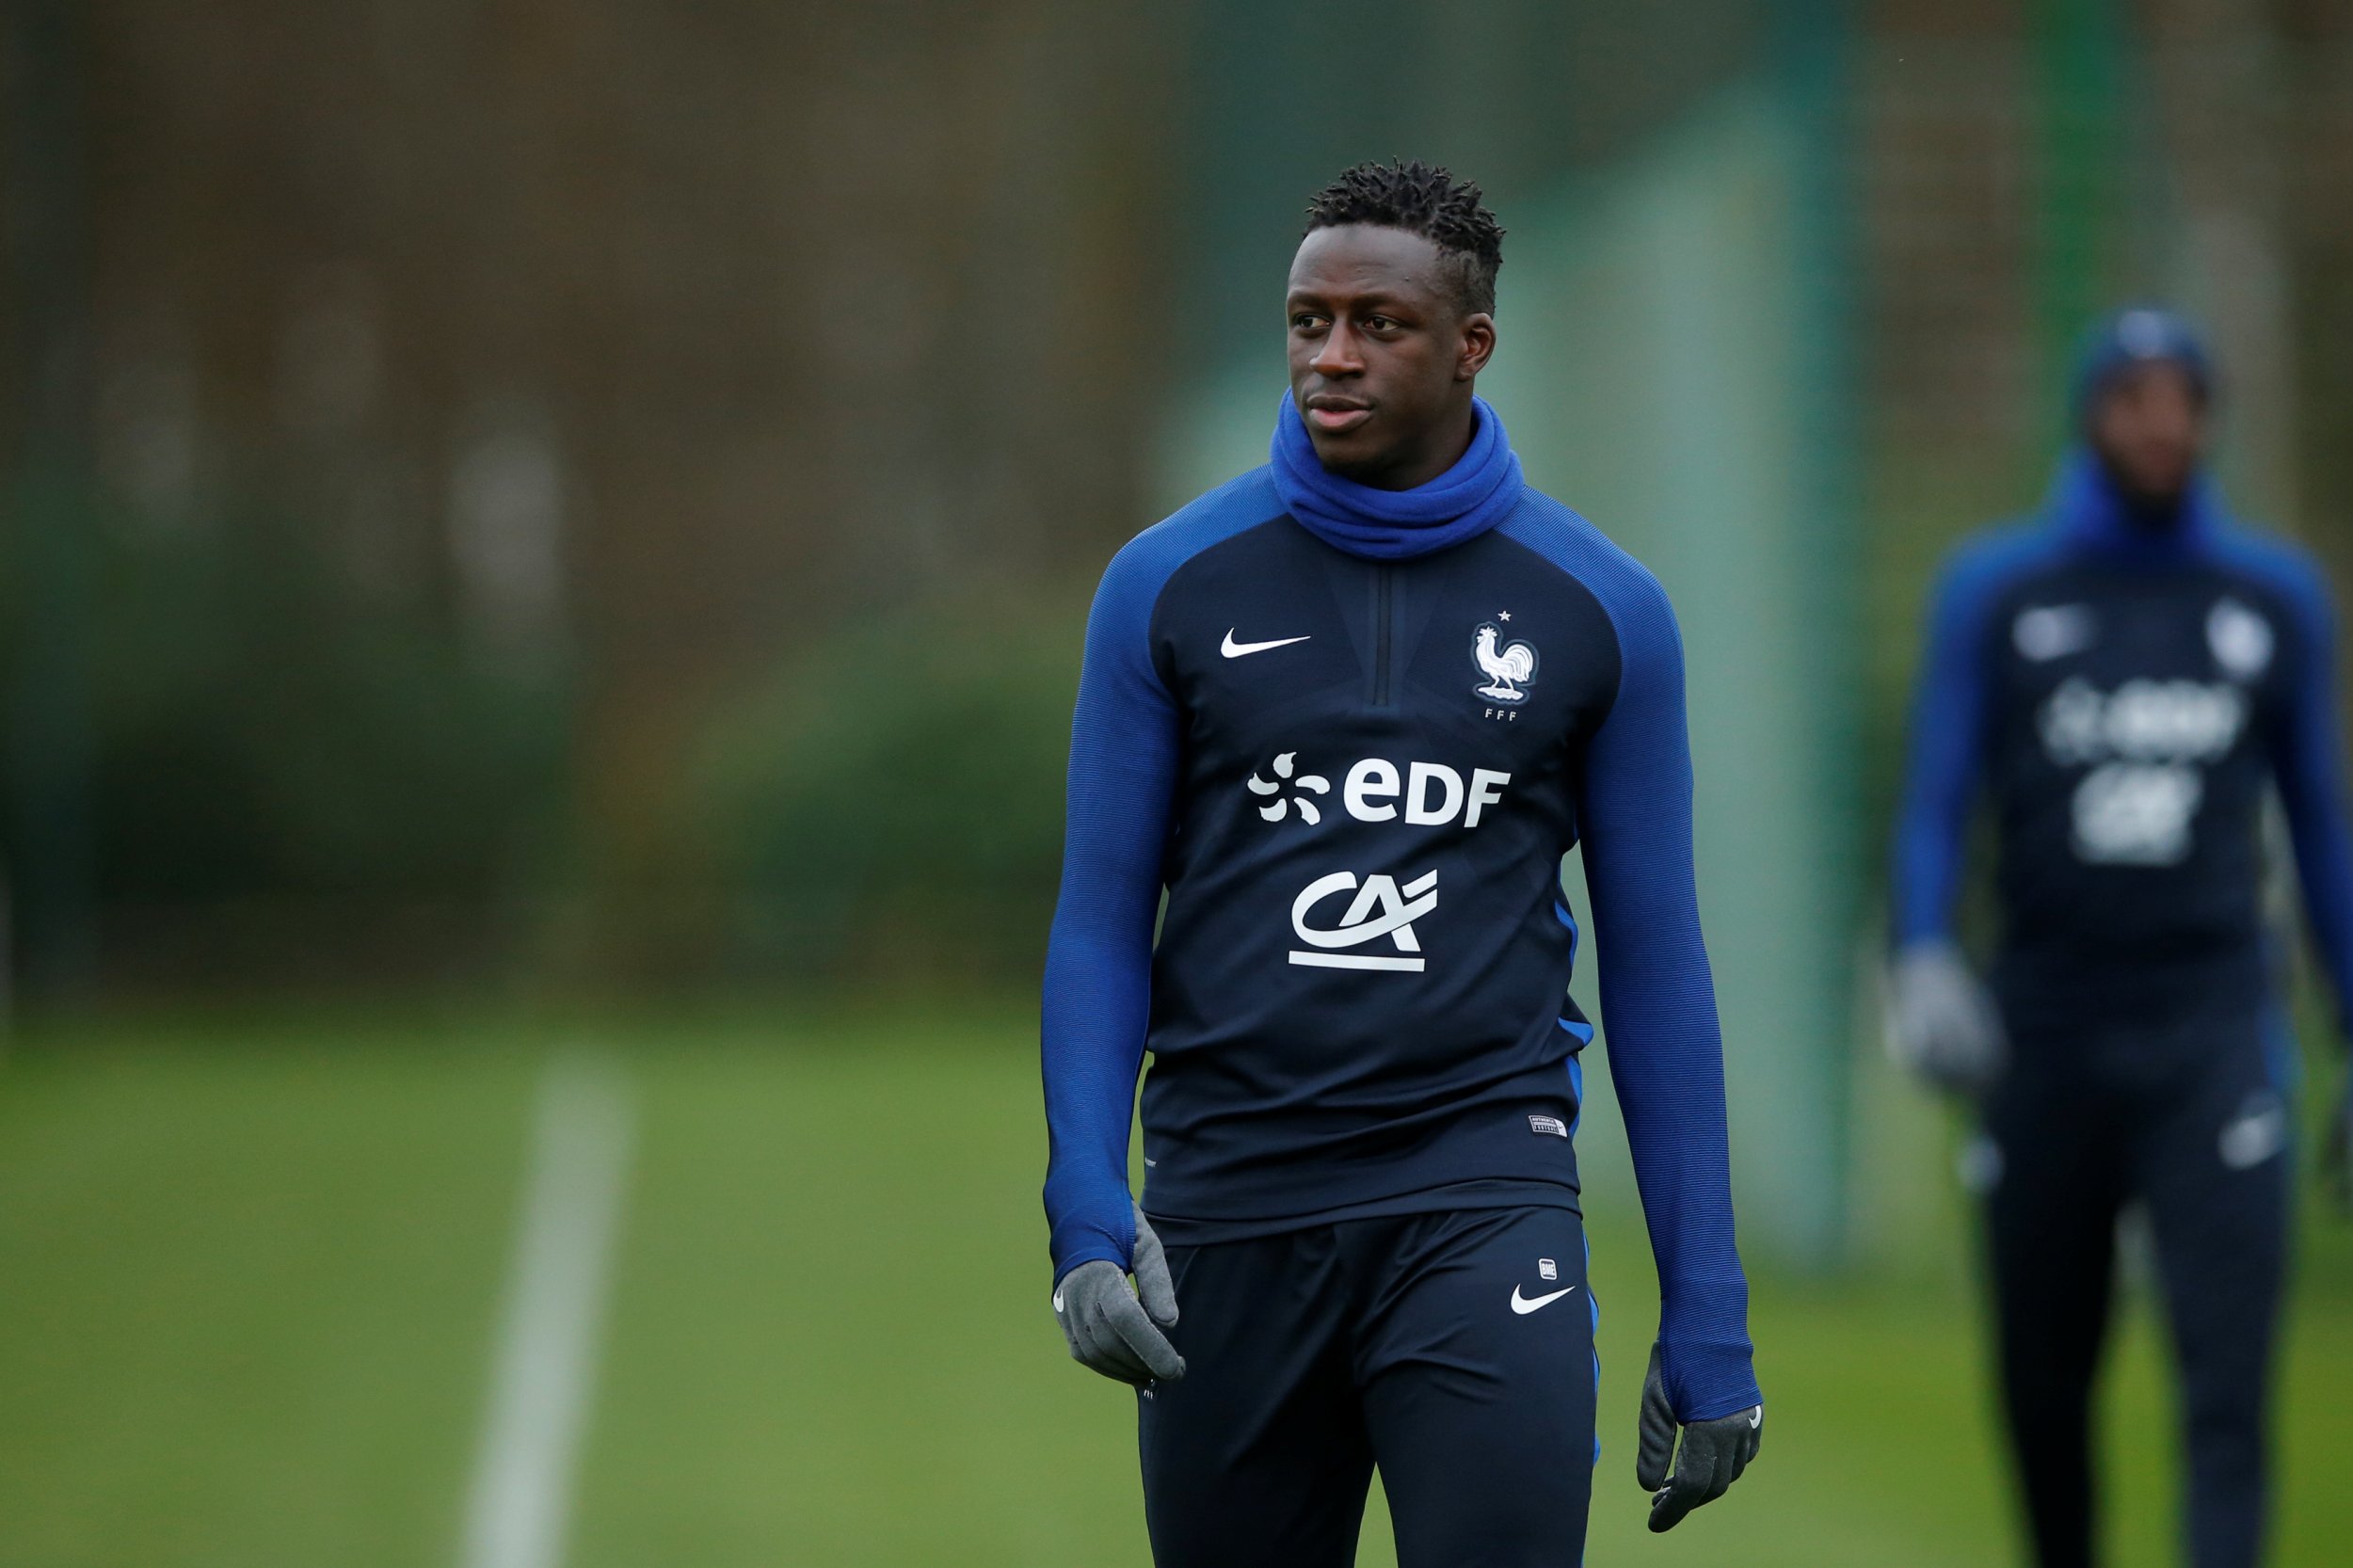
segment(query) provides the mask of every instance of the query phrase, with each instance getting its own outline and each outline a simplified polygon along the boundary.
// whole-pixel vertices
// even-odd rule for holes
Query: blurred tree
[[[60,0],[34,0],[0,19],[0,76],[10,107],[6,221],[12,285],[8,293],[10,415],[3,431],[13,481],[0,490],[6,512],[6,702],[8,826],[0,886],[0,971],[22,960],[32,986],[70,990],[87,983],[95,955],[90,663],[90,338],[86,45],[79,7]]]
[[[1062,850],[1063,773],[1082,620],[1066,606],[1002,593],[937,600],[878,616],[801,658],[720,712],[703,742],[692,817],[703,824],[736,917],[731,968],[745,975],[967,979],[1030,972],[1052,906]]]
[[[77,188],[14,182],[23,278],[10,315],[43,344],[10,349],[12,385],[68,362],[49,350],[86,322],[87,375],[44,410],[12,491],[56,482],[31,456],[93,448],[99,495],[81,526],[24,531],[12,562],[8,672],[46,738],[8,762],[17,856],[67,846],[51,801],[89,803],[109,900],[140,900],[140,933],[218,921],[218,898],[411,898],[424,883],[582,905],[563,963],[612,977],[679,964],[713,943],[711,865],[681,772],[710,712],[794,654],[968,579],[1083,578],[1140,520],[1144,455],[1161,392],[1150,360],[1174,326],[1159,298],[1166,101],[1183,63],[1155,17],[1058,1],[808,8],[724,0],[683,13],[610,0],[372,0],[325,10],[286,0],[237,0],[200,13],[145,0],[81,6],[88,70],[18,72],[54,91],[17,96],[11,162],[50,154],[68,88],[87,87],[88,159],[42,165],[80,176],[88,229],[62,221]],[[76,782],[59,715],[76,713],[64,561],[34,548],[88,548],[105,689],[92,787]],[[516,799],[535,801],[531,855],[501,848]],[[63,930],[59,909],[35,904],[34,936]],[[552,772],[541,758],[552,725],[569,760]]]

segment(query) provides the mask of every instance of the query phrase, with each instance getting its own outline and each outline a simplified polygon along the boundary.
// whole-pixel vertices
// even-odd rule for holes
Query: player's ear
[[[1495,351],[1497,337],[1492,314],[1476,311],[1464,319],[1461,329],[1461,345],[1455,378],[1460,381],[1472,380],[1486,365]]]

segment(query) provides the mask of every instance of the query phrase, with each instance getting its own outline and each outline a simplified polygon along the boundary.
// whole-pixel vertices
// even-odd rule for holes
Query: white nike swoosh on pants
[[[1577,1288],[1573,1286],[1532,1299],[1523,1297],[1519,1288],[1515,1284],[1511,1301],[1512,1309],[1517,1316],[1532,1313],[1575,1291]]]

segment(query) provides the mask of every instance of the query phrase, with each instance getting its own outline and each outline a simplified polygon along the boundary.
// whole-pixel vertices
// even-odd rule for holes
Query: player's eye
[[[1316,330],[1329,325],[1326,318],[1308,312],[1294,313],[1291,319],[1291,326],[1294,330],[1305,332]]]

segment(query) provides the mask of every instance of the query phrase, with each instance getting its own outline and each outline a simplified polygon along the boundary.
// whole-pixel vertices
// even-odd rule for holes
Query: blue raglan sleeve
[[[1735,1240],[1721,1040],[1711,973],[1698,915],[1693,856],[1692,776],[1687,731],[1683,648],[1672,609],[1656,581],[1627,561],[1618,582],[1595,582],[1619,635],[1623,672],[1613,707],[1588,747],[1580,803],[1582,853],[1597,937],[1601,1009],[1610,1072],[1625,1124],[1660,1284],[1662,1371],[1674,1411],[1684,1422],[1720,1418],[1761,1402],[1747,1328],[1748,1289]]]
[[[1911,708],[1906,766],[1892,853],[1891,929],[1896,947],[1951,936],[1970,812],[1982,766],[1988,702],[1982,641],[1991,574],[1985,566],[1965,553],[1946,563],[1936,589],[1930,627]]]
[[[1042,1012],[1042,1070],[1050,1154],[1044,1196],[1056,1282],[1080,1263],[1104,1258],[1128,1268],[1135,1235],[1127,1163],[1134,1096],[1146,1036],[1154,934],[1179,748],[1179,711],[1155,670],[1148,640],[1153,603],[1167,574],[1148,534],[1124,550],[1106,571],[1090,613],[1068,761],[1064,860],[1046,962]]]
[[[2288,699],[2274,740],[2274,774],[2291,833],[2305,908],[2315,946],[2339,1006],[2341,1019],[2353,1019],[2353,834],[2348,833],[2343,769],[2343,739],[2337,703],[2334,616],[2318,568],[2298,558],[2283,585],[2297,623],[2297,664],[2289,672]]]

